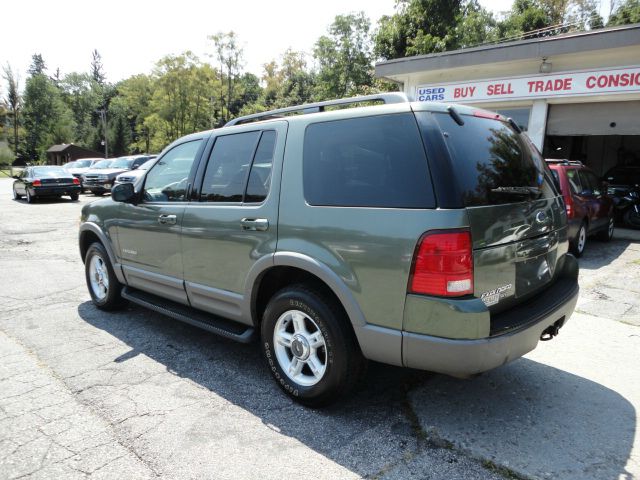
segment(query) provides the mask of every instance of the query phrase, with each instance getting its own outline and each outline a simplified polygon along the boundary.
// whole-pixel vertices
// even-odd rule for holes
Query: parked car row
[[[156,155],[135,155],[112,159],[92,158],[82,159],[70,162],[62,166],[28,166],[18,175],[14,175],[13,194],[14,199],[25,197],[28,203],[32,203],[36,198],[43,197],[56,198],[54,197],[68,196],[75,201],[80,193],[89,190],[96,195],[102,195],[111,190],[113,185],[126,182],[133,182],[143,174],[141,170],[138,174],[137,169],[147,169],[155,162]],[[118,178],[121,174],[125,174],[122,178]]]

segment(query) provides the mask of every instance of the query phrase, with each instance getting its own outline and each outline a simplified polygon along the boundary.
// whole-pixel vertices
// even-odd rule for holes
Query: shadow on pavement
[[[406,457],[418,446],[442,450],[451,445],[526,475],[544,478],[634,478],[625,469],[635,437],[635,411],[632,405],[617,393],[594,382],[524,358],[473,380],[459,380],[429,373],[372,363],[362,384],[352,396],[325,410],[309,410],[290,401],[272,380],[256,344],[241,345],[135,306],[121,312],[106,315],[86,301],[78,307],[79,315],[88,323],[109,333],[131,347],[130,351],[113,359],[114,365],[121,365],[140,354],[148,356],[176,375],[190,380],[256,416],[267,426],[299,441],[315,451],[361,476],[381,477],[386,465],[406,452]],[[194,436],[193,425],[173,424],[172,439]],[[197,434],[202,437],[210,435],[217,423],[203,415]],[[415,478],[427,478],[427,471]]]
[[[616,240],[615,238],[609,242],[601,242],[590,238],[587,244],[583,255],[579,260],[579,265],[581,269],[592,270],[596,270],[609,264],[623,254],[631,242],[628,240]]]

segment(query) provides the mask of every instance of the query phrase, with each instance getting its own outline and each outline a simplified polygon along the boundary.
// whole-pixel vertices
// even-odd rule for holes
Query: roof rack
[[[582,166],[583,164],[582,162],[577,160],[557,159],[545,159],[547,163],[552,163],[566,165],[577,165]]]
[[[247,123],[264,119],[279,118],[288,113],[301,112],[304,114],[321,112],[325,111],[325,107],[331,106],[346,105],[368,102],[379,101],[385,104],[402,103],[408,102],[409,100],[405,93],[397,92],[388,92],[384,93],[340,99],[319,102],[300,105],[283,108],[239,117],[231,120],[225,124],[225,127],[230,126]]]

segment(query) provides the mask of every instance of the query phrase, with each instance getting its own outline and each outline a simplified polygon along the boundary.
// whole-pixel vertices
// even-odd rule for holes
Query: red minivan
[[[581,256],[585,249],[587,237],[595,234],[597,239],[608,242],[613,237],[614,223],[613,200],[607,195],[606,190],[594,172],[579,161],[547,159],[547,163],[559,185],[564,198],[568,220],[570,245],[573,253],[577,256]]]

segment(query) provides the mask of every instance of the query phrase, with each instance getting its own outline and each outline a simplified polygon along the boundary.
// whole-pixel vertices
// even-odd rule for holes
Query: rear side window
[[[581,182],[583,186],[583,191],[586,190],[595,195],[600,195],[600,187],[599,182],[596,176],[592,173],[586,170],[580,170],[578,171]]]
[[[579,194],[583,189],[576,169],[566,169],[566,173],[567,177],[572,193]]]
[[[481,206],[520,202],[542,197],[550,198],[556,195],[550,184],[551,179],[543,159],[530,148],[526,140],[522,138],[507,123],[487,118],[463,115],[464,125],[460,126],[447,114],[434,114],[444,136],[453,161],[452,167],[466,206]]]
[[[304,140],[303,167],[303,183],[305,199],[310,205],[403,208],[435,208],[435,201],[427,161],[416,122],[412,114],[394,114],[379,116],[365,117],[311,124],[306,129]]]
[[[261,132],[255,131],[222,136],[217,138],[207,166],[202,187],[201,200],[220,202],[242,202],[247,178],[256,146]]]

